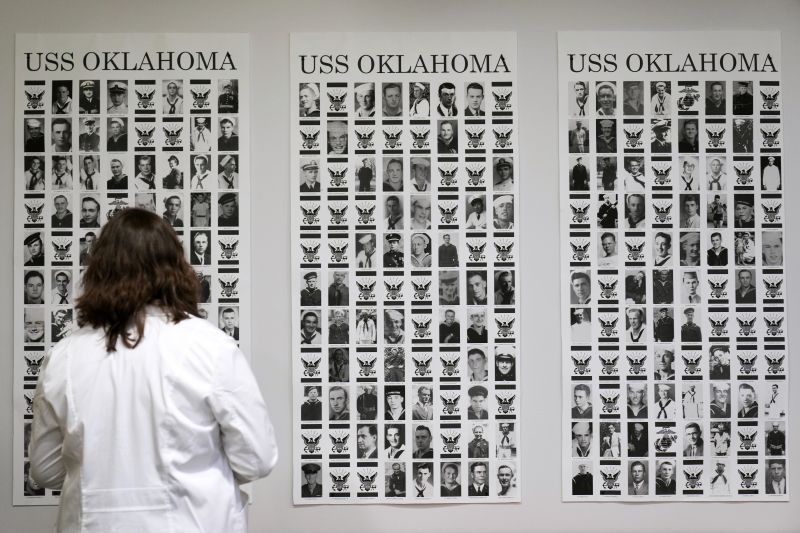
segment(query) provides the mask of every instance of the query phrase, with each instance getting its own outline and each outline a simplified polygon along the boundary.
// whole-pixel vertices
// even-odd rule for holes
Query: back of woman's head
[[[174,323],[198,313],[197,305],[200,293],[198,280],[185,258],[182,246],[170,225],[155,213],[141,209],[127,209],[110,218],[91,248],[88,263],[82,279],[82,293],[76,306],[79,326],[103,327],[108,351],[115,351],[116,342],[120,337],[127,348],[135,347],[143,336],[147,305],[155,305],[161,308]],[[133,325],[137,334],[132,338],[125,333]]]

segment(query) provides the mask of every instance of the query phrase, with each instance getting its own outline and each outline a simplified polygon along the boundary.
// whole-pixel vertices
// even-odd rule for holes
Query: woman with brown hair
[[[111,218],[93,246],[83,278],[83,290],[76,306],[79,329],[54,347],[39,378],[30,448],[31,477],[41,486],[62,490],[58,531],[247,532],[246,497],[239,485],[268,475],[278,458],[272,426],[255,378],[235,341],[198,315],[199,285],[174,231],[159,215],[140,209],[127,209]]]

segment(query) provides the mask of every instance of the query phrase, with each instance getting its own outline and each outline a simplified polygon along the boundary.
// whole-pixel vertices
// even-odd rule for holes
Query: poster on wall
[[[295,504],[344,503],[427,503],[520,501],[520,371],[518,181],[520,166],[517,129],[516,36],[512,33],[455,33],[359,34],[293,34],[291,41],[291,128],[293,380],[293,492]]]
[[[564,501],[787,500],[788,374],[784,237],[785,226],[780,36],[779,32],[568,32],[559,34],[559,138],[560,150],[563,378],[563,497]]]
[[[42,489],[29,479],[27,453],[32,417],[32,401],[40,370],[51,347],[76,329],[75,299],[80,295],[82,272],[103,225],[120,210],[132,207],[148,209],[162,216],[175,230],[202,285],[201,314],[239,342],[244,352],[250,354],[249,195],[249,42],[246,35],[190,34],[16,35],[15,119],[14,313],[14,455],[13,500],[15,505],[57,504],[59,492]]]

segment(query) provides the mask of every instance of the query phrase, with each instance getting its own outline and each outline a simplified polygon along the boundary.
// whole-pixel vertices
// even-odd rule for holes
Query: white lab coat
[[[254,377],[235,341],[205,320],[193,317],[176,324],[167,321],[162,312],[149,308],[143,340],[133,351],[118,343],[116,353],[105,352],[103,332],[85,326],[55,346],[41,374],[34,404],[34,418],[30,448],[31,476],[42,486],[62,490],[57,531],[119,533],[247,532],[246,497],[238,485],[266,476],[277,462],[277,450],[272,425]]]

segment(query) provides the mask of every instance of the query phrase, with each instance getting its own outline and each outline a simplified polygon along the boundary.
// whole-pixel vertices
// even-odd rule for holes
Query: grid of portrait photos
[[[582,36],[561,43],[561,167],[563,259],[564,419],[564,499],[569,500],[759,500],[786,499],[788,393],[785,306],[782,98],[779,72],[629,73],[572,73],[566,68],[567,52],[586,42],[605,42],[607,36]],[[751,51],[754,41],[737,32],[735,42],[751,57],[768,52],[779,66],[778,37]],[[618,58],[634,50],[645,51],[653,36],[621,34]],[[716,49],[698,35],[670,48],[680,57],[697,50]]]
[[[241,119],[240,93],[247,71],[167,70],[135,76],[99,70],[82,72],[76,68],[68,77],[28,71],[22,58],[17,77],[16,236],[16,307],[20,313],[15,339],[15,427],[15,451],[20,471],[13,488],[16,503],[54,503],[57,492],[36,488],[28,479],[27,447],[30,437],[33,398],[39,373],[50,348],[78,327],[74,304],[81,291],[80,278],[103,225],[123,209],[134,207],[147,209],[161,215],[174,228],[202,285],[200,314],[239,342],[242,319],[244,265],[241,228],[240,195],[249,191],[248,166],[242,159],[247,156],[247,130]],[[225,46],[239,46],[237,62],[247,68],[247,41],[237,37]],[[26,46],[44,50],[55,43],[39,37],[18,36]],[[71,36],[64,44],[87,51],[88,36]],[[180,50],[189,43],[178,37],[172,43]],[[131,49],[137,51],[147,44],[138,37]]]
[[[291,88],[293,100],[293,255],[292,306],[295,322],[293,350],[295,435],[293,492],[295,504],[384,502],[407,503],[518,501],[520,430],[518,368],[520,360],[518,324],[519,233],[515,210],[518,192],[517,108],[513,74],[422,75],[418,74],[310,76],[294,71]],[[293,36],[293,57],[334,49],[357,56],[379,48],[380,41],[356,34],[339,39]],[[483,39],[487,49],[513,57],[514,39],[504,34],[498,43]],[[415,50],[436,50],[429,37],[411,37]],[[474,40],[458,33],[445,40],[456,49]]]

